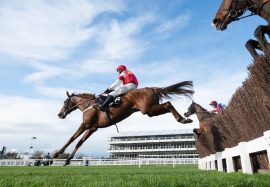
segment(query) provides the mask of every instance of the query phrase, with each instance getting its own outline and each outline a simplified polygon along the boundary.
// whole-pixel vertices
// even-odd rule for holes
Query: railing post
[[[246,150],[246,142],[240,142],[238,145],[239,149],[241,162],[242,168],[242,172],[245,173],[251,174],[253,173],[252,169],[251,162],[249,154]]]
[[[270,130],[264,132],[264,137],[266,142],[266,146],[268,161],[270,162]],[[269,164],[268,167],[270,170],[270,163],[267,163]]]
[[[217,166],[218,171],[225,171],[223,170],[222,159],[222,153],[221,152],[217,152],[216,154]]]
[[[224,152],[223,153],[226,160],[227,170],[228,173],[234,172],[233,160],[230,152],[231,151],[230,148],[225,148]]]
[[[215,154],[211,154],[210,157],[211,166],[210,170],[216,170],[215,165]]]

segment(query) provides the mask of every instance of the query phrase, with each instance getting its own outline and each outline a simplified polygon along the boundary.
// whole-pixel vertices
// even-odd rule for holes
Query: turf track
[[[204,171],[198,170],[196,166],[181,165],[174,168],[171,166],[144,166],[140,168],[136,166],[125,166],[75,167],[0,167],[0,187],[7,187],[11,186],[26,187],[31,186],[42,187],[40,186],[48,187],[53,186],[57,187],[62,186],[68,186],[72,187],[79,186],[90,186],[101,187],[105,186],[116,187],[149,187],[153,186],[157,187],[186,186],[223,186],[249,186],[247,187],[256,186],[270,186],[270,174],[264,174],[246,175],[239,173],[233,173],[229,174],[221,172],[211,171]]]

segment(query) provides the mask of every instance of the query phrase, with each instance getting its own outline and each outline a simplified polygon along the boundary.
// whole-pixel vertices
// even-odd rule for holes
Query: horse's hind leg
[[[59,154],[63,153],[70,144],[77,138],[87,129],[85,129],[85,125],[83,122],[81,125],[77,130],[68,141],[61,149],[54,154],[54,158],[56,158],[60,155]]]
[[[257,27],[254,33],[255,36],[258,41],[259,41],[261,49],[264,51],[265,55],[268,55],[269,49],[269,45],[265,37],[265,33],[266,34],[270,35],[270,29],[268,25],[261,25]]]
[[[194,128],[193,131],[198,137],[202,134],[202,130],[198,128]]]
[[[262,49],[258,41],[250,39],[250,40],[247,41],[245,46],[255,61],[256,60],[259,58],[259,55],[256,50],[257,49],[262,51]]]
[[[151,106],[148,112],[146,113],[149,117],[156,116],[171,112],[177,121],[184,124],[186,123],[190,123],[193,121],[190,119],[186,119],[180,115],[170,102],[169,101],[167,102],[162,104],[158,104]]]
[[[96,127],[93,127],[89,129],[84,133],[83,137],[79,140],[79,141],[75,147],[72,153],[71,153],[66,161],[65,165],[68,165],[69,164],[71,159],[72,159],[79,148],[89,137],[89,136],[93,134],[97,129]]]

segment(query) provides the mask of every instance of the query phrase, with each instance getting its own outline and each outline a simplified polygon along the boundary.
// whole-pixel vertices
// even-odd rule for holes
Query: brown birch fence
[[[236,91],[228,105],[221,113],[213,117],[213,121],[210,125],[210,131],[203,134],[196,138],[196,145],[197,151],[200,157],[207,156],[216,152],[222,151],[226,148],[234,147],[240,142],[249,141],[258,137],[262,136],[264,131],[270,130],[270,57],[262,57],[248,67],[249,73],[248,78],[243,82],[241,87]]]

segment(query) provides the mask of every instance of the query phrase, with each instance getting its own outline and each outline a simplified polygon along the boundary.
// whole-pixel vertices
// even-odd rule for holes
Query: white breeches
[[[128,92],[129,91],[137,88],[137,84],[136,86],[134,83],[129,83],[125,85],[122,85],[118,87],[113,91],[108,94],[111,95],[115,97],[119,96],[120,95]]]

